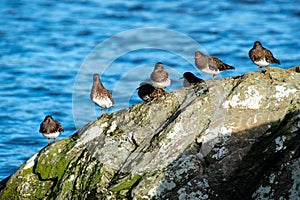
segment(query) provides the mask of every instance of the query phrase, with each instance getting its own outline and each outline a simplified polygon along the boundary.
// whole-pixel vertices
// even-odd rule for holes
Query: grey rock
[[[176,90],[159,99],[134,105],[88,124],[71,137],[54,143],[44,148],[27,161],[11,176],[0,183],[0,199],[295,199],[300,198],[300,157],[300,76],[299,69],[297,67],[288,70],[272,68],[263,73],[253,72],[238,77],[226,78]]]

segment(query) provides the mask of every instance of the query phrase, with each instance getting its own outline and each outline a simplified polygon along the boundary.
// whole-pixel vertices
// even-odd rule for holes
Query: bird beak
[[[183,79],[185,77],[181,77],[178,79]]]

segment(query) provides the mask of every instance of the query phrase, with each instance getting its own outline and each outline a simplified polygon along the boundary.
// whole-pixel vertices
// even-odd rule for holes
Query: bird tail
[[[225,64],[227,70],[228,69],[234,69],[236,68],[227,64]]]
[[[274,63],[280,64],[280,61],[278,59],[274,58]]]

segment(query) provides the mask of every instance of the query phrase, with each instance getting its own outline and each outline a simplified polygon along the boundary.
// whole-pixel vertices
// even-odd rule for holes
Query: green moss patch
[[[51,179],[58,178],[58,179],[63,175],[66,168],[74,156],[73,154],[67,152],[76,144],[76,141],[71,139],[65,139],[57,142],[47,147],[40,152],[34,172],[39,175],[40,179],[45,180]]]
[[[52,181],[43,181],[43,182],[39,180],[38,176],[32,173],[32,168],[24,170],[20,170],[18,175],[14,178],[12,180],[2,192],[0,195],[0,199],[41,199],[51,193],[51,190],[53,183]]]
[[[141,179],[141,176],[139,175],[135,175],[131,176],[127,176],[119,181],[118,181],[119,183],[111,187],[110,190],[115,193],[119,193],[124,190],[128,190],[132,188],[131,187]]]

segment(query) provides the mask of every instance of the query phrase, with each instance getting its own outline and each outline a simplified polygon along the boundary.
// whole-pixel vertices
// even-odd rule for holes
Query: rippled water
[[[113,112],[140,102],[135,89],[140,81],[147,80],[155,63],[159,61],[164,63],[172,78],[171,90],[181,87],[182,83],[178,79],[184,71],[191,71],[207,79],[211,78],[199,73],[193,65],[193,53],[197,47],[193,41],[197,43],[201,49],[212,55],[218,56],[221,60],[236,67],[235,71],[225,72],[217,78],[237,75],[257,70],[248,57],[248,52],[254,41],[259,40],[264,46],[268,47],[281,62],[280,67],[287,68],[299,64],[300,33],[300,4],[292,1],[267,1],[263,2],[254,0],[213,2],[191,1],[165,2],[160,0],[148,1],[115,1],[105,2],[98,0],[91,1],[59,0],[48,1],[2,0],[0,4],[0,63],[1,67],[0,78],[0,102],[1,108],[0,119],[0,180],[12,173],[27,159],[47,144],[47,140],[38,132],[40,123],[46,115],[50,114],[62,123],[65,131],[58,139],[68,137],[86,123],[95,119],[100,110],[90,103],[89,95],[93,73],[100,73],[105,86],[112,90],[116,105]]]

